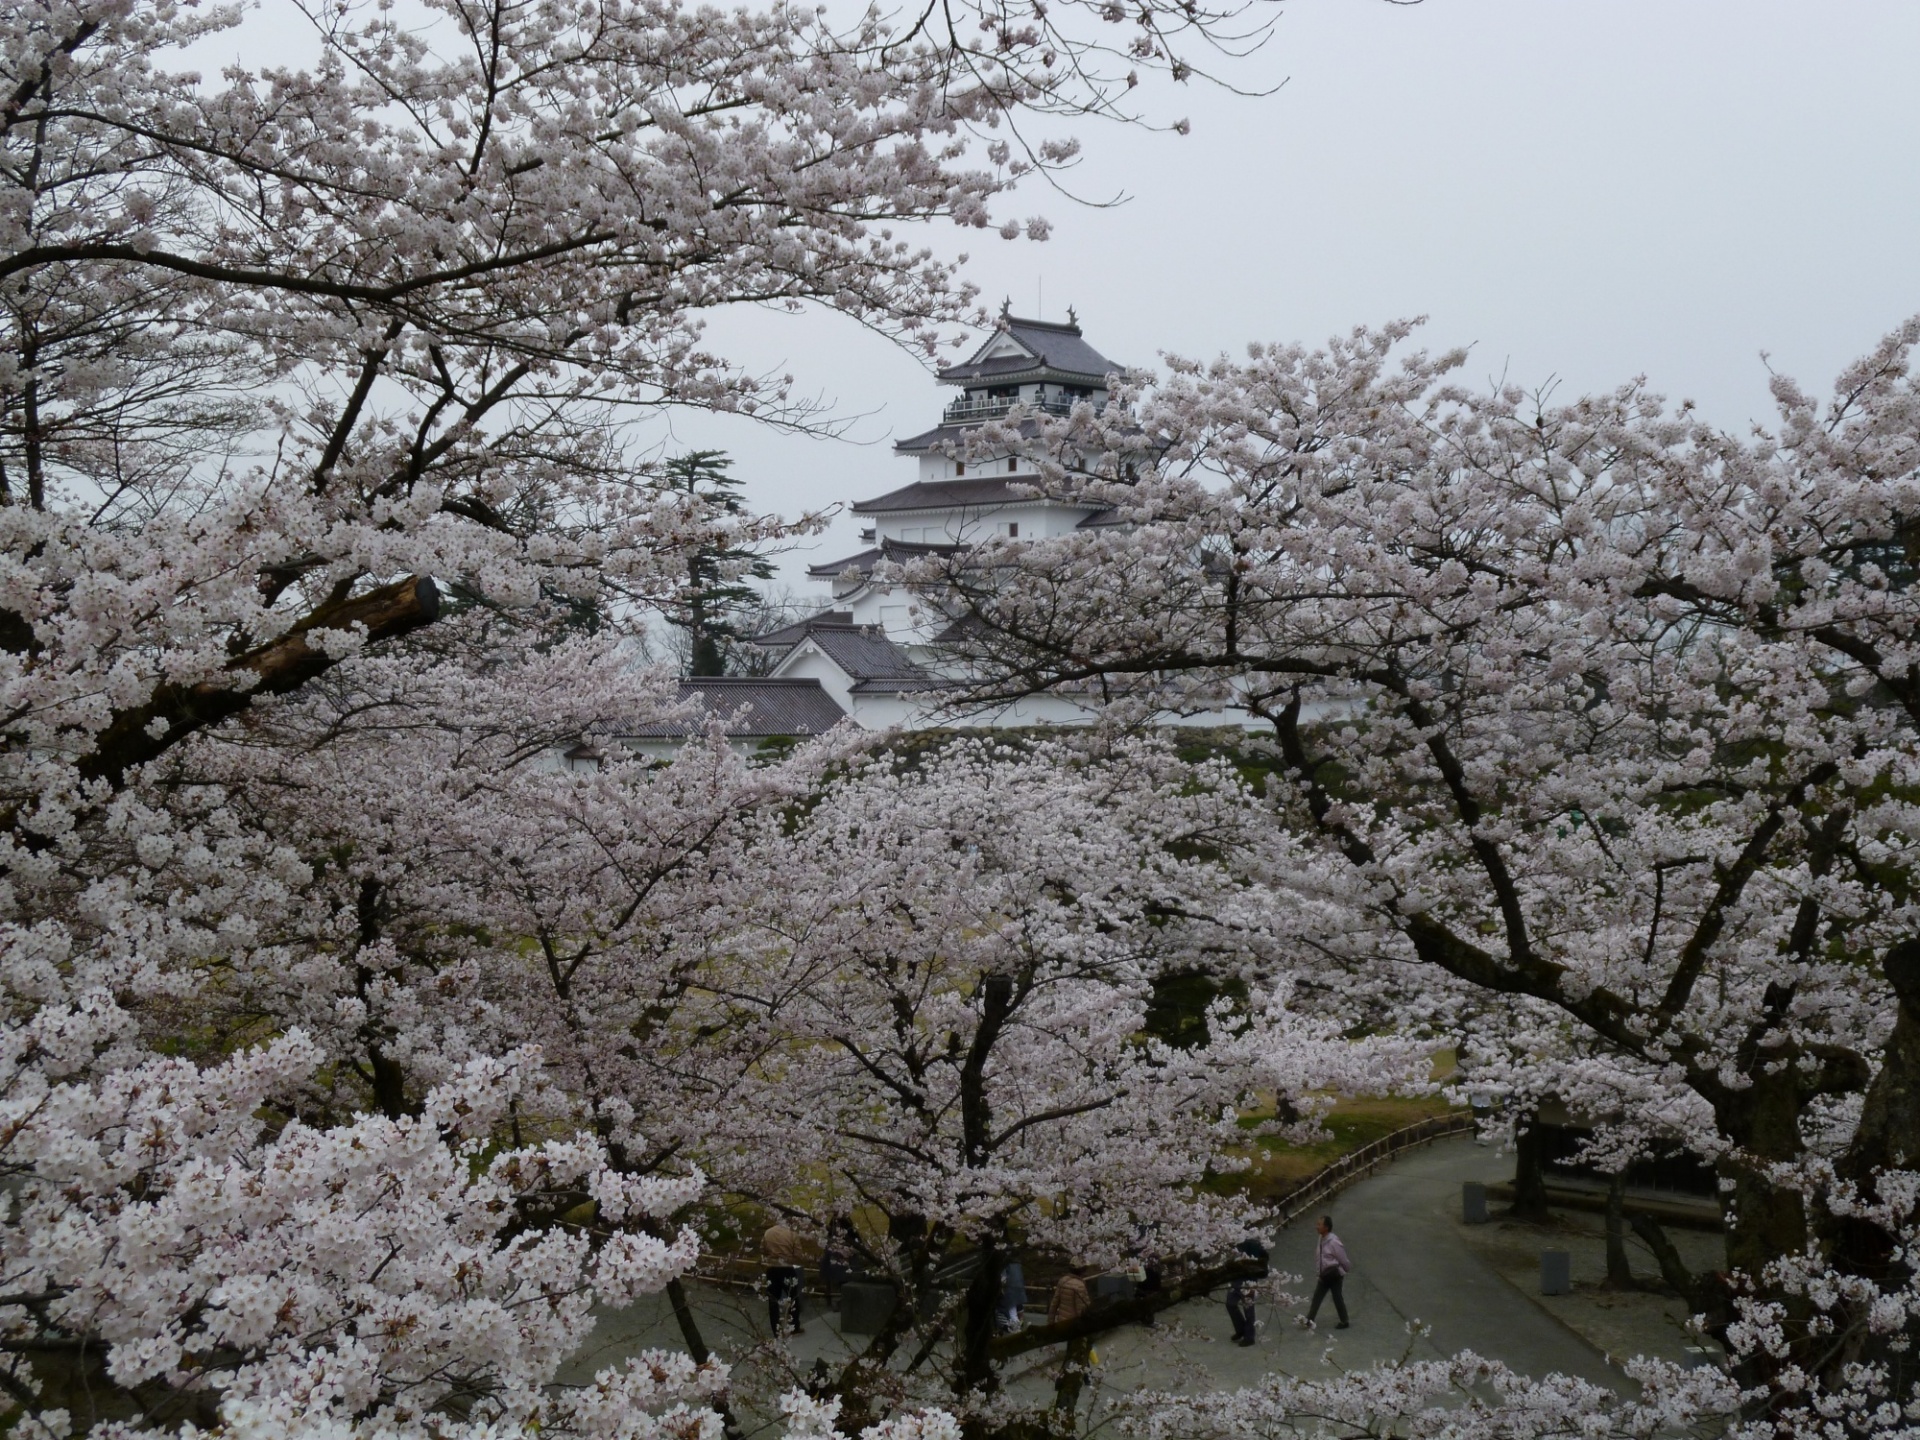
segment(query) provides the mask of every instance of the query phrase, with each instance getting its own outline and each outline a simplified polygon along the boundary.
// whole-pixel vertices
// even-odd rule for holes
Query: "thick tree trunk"
[[[1728,1269],[1735,1285],[1754,1288],[1783,1307],[1783,1327],[1795,1347],[1789,1364],[1805,1364],[1809,1304],[1800,1297],[1769,1292],[1764,1276],[1770,1263],[1806,1250],[1812,1239],[1805,1200],[1797,1191],[1770,1182],[1763,1167],[1798,1160],[1805,1147],[1799,1127],[1807,1099],[1799,1076],[1790,1065],[1771,1069],[1764,1062],[1744,1066],[1750,1084],[1723,1096],[1715,1107],[1720,1130],[1738,1147],[1719,1161]],[[1782,1360],[1764,1352],[1749,1354],[1735,1365],[1735,1377],[1746,1386],[1770,1386],[1783,1370]],[[1702,1279],[1689,1298],[1695,1309],[1707,1311],[1711,1331],[1724,1340],[1726,1325],[1732,1319],[1732,1296],[1719,1297],[1716,1317],[1712,1281]]]
[[[696,1362],[703,1364],[712,1356],[692,1309],[684,1283],[677,1277],[667,1282],[666,1291],[688,1352]]]
[[[75,766],[83,779],[107,781],[115,791],[123,786],[127,770],[158,757],[184,737],[247,710],[258,696],[288,694],[330,670],[338,662],[325,647],[307,642],[315,631],[361,629],[369,643],[400,636],[436,621],[440,610],[440,595],[432,578],[414,575],[358,595],[330,600],[314,609],[285,634],[229,660],[222,682],[160,683],[144,703],[118,712]]]
[[[1606,1258],[1606,1286],[1623,1290],[1633,1288],[1634,1282],[1625,1241],[1626,1227],[1624,1215],[1625,1171],[1611,1175],[1607,1194],[1605,1218]]]
[[[1632,1230],[1648,1245],[1664,1282],[1686,1302],[1691,1312],[1703,1317],[1707,1332],[1723,1340],[1726,1328],[1733,1318],[1730,1295],[1720,1274],[1696,1276],[1691,1273],[1662,1227],[1645,1214],[1636,1213],[1628,1220]]]
[[[705,1364],[712,1356],[692,1309],[686,1287],[678,1277],[668,1281],[666,1291],[688,1352],[697,1363]],[[721,1398],[714,1403],[720,1415],[726,1440],[739,1440],[744,1433],[728,1401]]]
[[[1542,1223],[1551,1219],[1546,1187],[1542,1136],[1534,1116],[1528,1115],[1515,1132],[1516,1165],[1514,1183],[1514,1197],[1511,1212],[1517,1218]]]
[[[982,1247],[980,1268],[969,1283],[964,1299],[959,1329],[960,1362],[956,1374],[956,1389],[962,1394],[990,1391],[998,1387],[992,1352],[996,1314],[1001,1288],[1001,1272],[1006,1256],[998,1243],[990,1238]]]
[[[1837,1168],[1867,1198],[1877,1198],[1876,1177],[1883,1172],[1920,1168],[1920,940],[1907,940],[1890,948],[1882,965],[1898,999],[1898,1014],[1878,1071],[1868,1089],[1853,1142]],[[1882,1288],[1897,1288],[1910,1279],[1912,1260],[1898,1259],[1893,1236],[1881,1227],[1860,1219],[1822,1213],[1817,1217],[1823,1243],[1837,1268],[1869,1279]],[[1920,1316],[1911,1316],[1896,1330],[1874,1333],[1857,1314],[1850,1316],[1849,1337],[1836,1358],[1840,1363],[1875,1362],[1889,1366],[1898,1384],[1910,1384],[1920,1351]]]
[[[369,1050],[368,1058],[373,1084],[375,1102],[383,1114],[392,1119],[402,1119],[419,1113],[420,1107],[410,1103],[406,1093],[406,1070],[388,1056],[376,1045]]]
[[[1799,1078],[1790,1067],[1773,1070],[1759,1064],[1751,1068],[1749,1086],[1724,1098],[1717,1115],[1722,1131],[1739,1149],[1720,1162],[1729,1269],[1757,1279],[1772,1260],[1804,1250],[1810,1238],[1805,1203],[1797,1192],[1771,1184],[1759,1170],[1763,1165],[1796,1161],[1804,1151],[1800,1123],[1805,1103]]]
[[[1841,1174],[1871,1196],[1876,1172],[1920,1167],[1920,940],[1910,940],[1891,947],[1883,963],[1884,974],[1896,992],[1898,1009],[1895,1025],[1884,1052],[1881,1067],[1867,1091],[1855,1137],[1839,1167]],[[1888,1240],[1854,1236],[1849,1238],[1848,1258],[1863,1273],[1873,1273],[1873,1265],[1886,1265],[1890,1252]]]

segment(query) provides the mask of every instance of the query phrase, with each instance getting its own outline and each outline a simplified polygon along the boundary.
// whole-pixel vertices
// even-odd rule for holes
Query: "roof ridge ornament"
[[[1012,320],[1011,311],[1011,302],[1010,295],[1003,299],[1003,304],[999,313],[999,323],[1004,328],[1010,326]]]

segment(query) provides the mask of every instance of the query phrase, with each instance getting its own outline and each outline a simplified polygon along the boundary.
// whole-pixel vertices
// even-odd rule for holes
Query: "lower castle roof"
[[[683,739],[705,733],[710,715],[720,715],[725,735],[740,739],[797,737],[824,734],[849,717],[816,679],[724,677],[702,677],[680,681],[678,700],[693,703],[692,711],[675,718],[607,722],[590,730],[594,739]]]

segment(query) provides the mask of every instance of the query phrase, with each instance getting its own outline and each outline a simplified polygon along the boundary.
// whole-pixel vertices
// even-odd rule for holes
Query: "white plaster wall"
[[[924,707],[910,702],[898,695],[866,695],[853,697],[848,711],[856,723],[869,730],[883,730],[898,726],[911,729],[924,727]]]
[[[815,679],[821,683],[823,689],[845,710],[852,714],[850,690],[852,681],[835,663],[808,642],[803,642],[792,649],[772,673],[775,678]]]
[[[1091,507],[1062,505],[1039,498],[990,508],[904,511],[877,514],[874,518],[876,538],[915,543],[978,543],[993,535],[1006,533],[1007,524],[1018,523],[1020,539],[1050,538],[1068,533],[1093,511]]]
[[[879,623],[880,606],[889,602],[890,589],[869,584],[849,601],[842,602],[840,606],[849,612],[852,623],[859,625],[871,625]]]

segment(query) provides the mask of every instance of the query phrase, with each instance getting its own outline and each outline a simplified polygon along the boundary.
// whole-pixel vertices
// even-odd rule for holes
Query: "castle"
[[[1091,712],[1066,697],[1040,696],[986,713],[953,712],[941,696],[954,682],[940,642],[948,618],[873,575],[879,564],[963,549],[993,537],[1045,539],[1114,521],[1110,510],[1033,494],[1033,472],[1019,456],[972,454],[964,442],[972,429],[1006,416],[1018,404],[1033,412],[1066,415],[1077,403],[1105,406],[1108,376],[1122,369],[1088,344],[1072,314],[1066,324],[1002,315],[994,332],[966,362],[938,371],[938,380],[961,389],[934,428],[896,443],[895,453],[915,463],[913,482],[850,506],[867,523],[858,553],[810,567],[809,577],[831,588],[828,609],[756,639],[779,658],[767,678],[692,679],[682,683],[682,698],[697,701],[694,713],[678,722],[636,726],[614,738],[645,751],[664,753],[705,724],[707,710],[724,716],[728,734],[742,744],[821,733],[848,719],[868,730],[936,724],[993,725],[1084,723]]]

